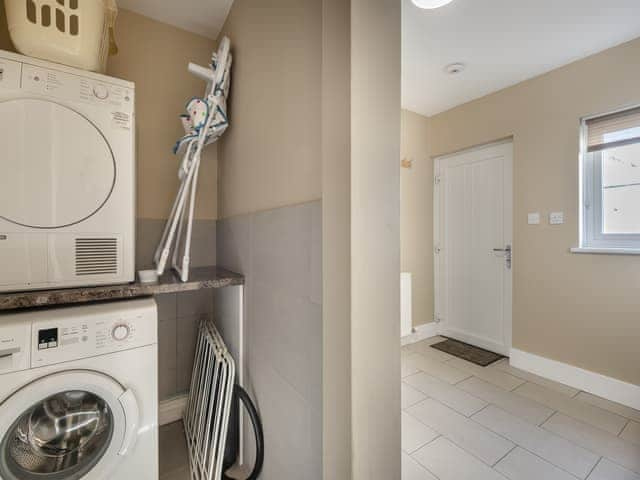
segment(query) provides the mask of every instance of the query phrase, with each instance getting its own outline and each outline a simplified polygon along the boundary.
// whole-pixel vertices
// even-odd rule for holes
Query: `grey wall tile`
[[[213,311],[213,292],[209,289],[205,289],[201,290],[182,292],[177,296],[177,317],[185,317],[204,314],[211,314]]]
[[[136,270],[149,269],[153,268],[153,257],[163,229],[165,221],[154,219],[138,218],[136,221]]]
[[[191,262],[191,266],[207,266],[216,264],[216,220],[194,220],[192,235]]]
[[[216,241],[218,265],[238,273],[248,276],[251,272],[251,233],[252,215],[244,215],[240,216],[219,220],[216,229],[217,238]]]
[[[161,322],[165,320],[171,319],[175,319],[177,315],[177,294],[162,294],[160,295],[156,295],[155,298],[158,310],[158,321]]]
[[[211,314],[203,314],[177,318],[177,333],[176,337],[177,349],[177,370],[176,389],[178,393],[185,392],[189,390],[194,359],[199,323],[203,320],[211,318]]]
[[[317,480],[307,475],[310,460],[313,456],[311,441],[311,418],[309,405],[296,391],[265,362],[259,362],[254,366],[253,379],[256,392],[260,392],[257,401],[263,425],[265,444],[265,460],[262,478],[268,480],[301,478],[301,472],[304,472],[303,478],[311,480]]]
[[[266,455],[263,477],[267,480],[279,478],[298,478],[300,470],[305,472],[305,479],[322,479],[322,207],[319,201],[219,221],[217,227],[217,257],[219,265],[245,275],[245,309],[246,387],[252,397],[257,401],[265,427]],[[247,451],[252,453],[252,438],[248,430],[245,439]]]
[[[153,257],[167,220],[159,219],[138,218],[136,222],[136,270],[147,269],[153,268]],[[216,220],[194,220],[192,235],[191,262],[191,266],[204,266],[216,264]]]
[[[157,295],[159,330],[159,396],[161,400],[168,398],[187,389],[190,382],[190,374],[195,346],[195,338],[193,326],[195,316],[203,314],[211,314],[213,307],[213,295],[211,291],[201,291],[176,294]],[[165,220],[138,218],[136,224],[136,270],[153,268],[153,256],[165,225]],[[216,220],[194,220],[192,236],[191,266],[215,265],[216,261]],[[177,323],[178,315],[182,321]]]
[[[311,256],[310,251],[312,227],[311,208],[310,203],[296,206],[280,208],[255,214],[253,221],[252,234],[252,274],[256,282],[261,282],[270,284],[274,290],[283,290],[296,297],[310,297]]]
[[[159,322],[158,327],[158,372],[159,398],[162,400],[170,397],[176,393],[177,381],[177,371],[176,328],[176,318],[174,317]]]
[[[311,206],[311,231],[310,270],[310,297],[311,301],[322,306],[322,282],[323,278],[322,261],[322,202],[314,202]]]
[[[269,362],[278,373],[309,402],[319,393],[321,399],[321,386],[313,384],[321,381],[321,359],[317,358],[322,346],[321,325],[321,307],[304,298],[291,296],[287,292],[275,291],[268,285],[256,281],[253,286],[252,303],[249,307],[249,315],[252,320],[248,347],[249,353],[254,352]]]
[[[306,477],[313,480],[319,480],[323,478],[322,453],[323,429],[322,411],[316,411],[312,409],[311,411],[310,432],[310,457],[307,462],[308,466]]]

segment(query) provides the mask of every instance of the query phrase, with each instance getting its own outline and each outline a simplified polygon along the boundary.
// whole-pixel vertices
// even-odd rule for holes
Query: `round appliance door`
[[[103,134],[88,118],[65,106],[54,102],[38,99],[21,98],[0,102],[0,163],[2,167],[0,178],[0,218],[21,226],[46,229],[60,228],[80,223],[98,212],[108,201],[116,181],[116,165],[113,153]]]
[[[0,433],[0,477],[4,480],[77,480],[83,478],[109,478],[108,472],[112,471],[133,446],[137,432],[138,407],[131,392],[109,377],[90,371],[68,371],[44,377],[27,385],[15,393],[0,405]]]

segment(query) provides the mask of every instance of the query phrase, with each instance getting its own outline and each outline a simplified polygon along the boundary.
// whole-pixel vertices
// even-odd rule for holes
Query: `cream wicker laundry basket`
[[[9,34],[17,50],[23,54],[92,71],[105,72],[109,54],[116,51],[113,35],[113,29],[117,12],[116,0],[5,0]]]

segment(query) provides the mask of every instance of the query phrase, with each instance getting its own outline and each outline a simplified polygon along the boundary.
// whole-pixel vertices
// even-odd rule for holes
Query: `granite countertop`
[[[51,290],[39,290],[23,292],[0,293],[0,311],[34,307],[84,303],[89,302],[133,298],[159,294],[225,287],[244,284],[244,276],[215,266],[210,267],[195,267],[190,270],[190,279],[186,282],[181,282],[174,271],[168,271],[155,283],[143,283],[137,282],[126,284]]]

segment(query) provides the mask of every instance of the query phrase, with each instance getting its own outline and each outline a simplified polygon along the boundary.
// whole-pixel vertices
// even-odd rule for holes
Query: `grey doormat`
[[[431,347],[457,357],[473,363],[480,366],[485,367],[505,357],[504,356],[475,346],[454,339],[448,338],[446,340],[432,345]]]

